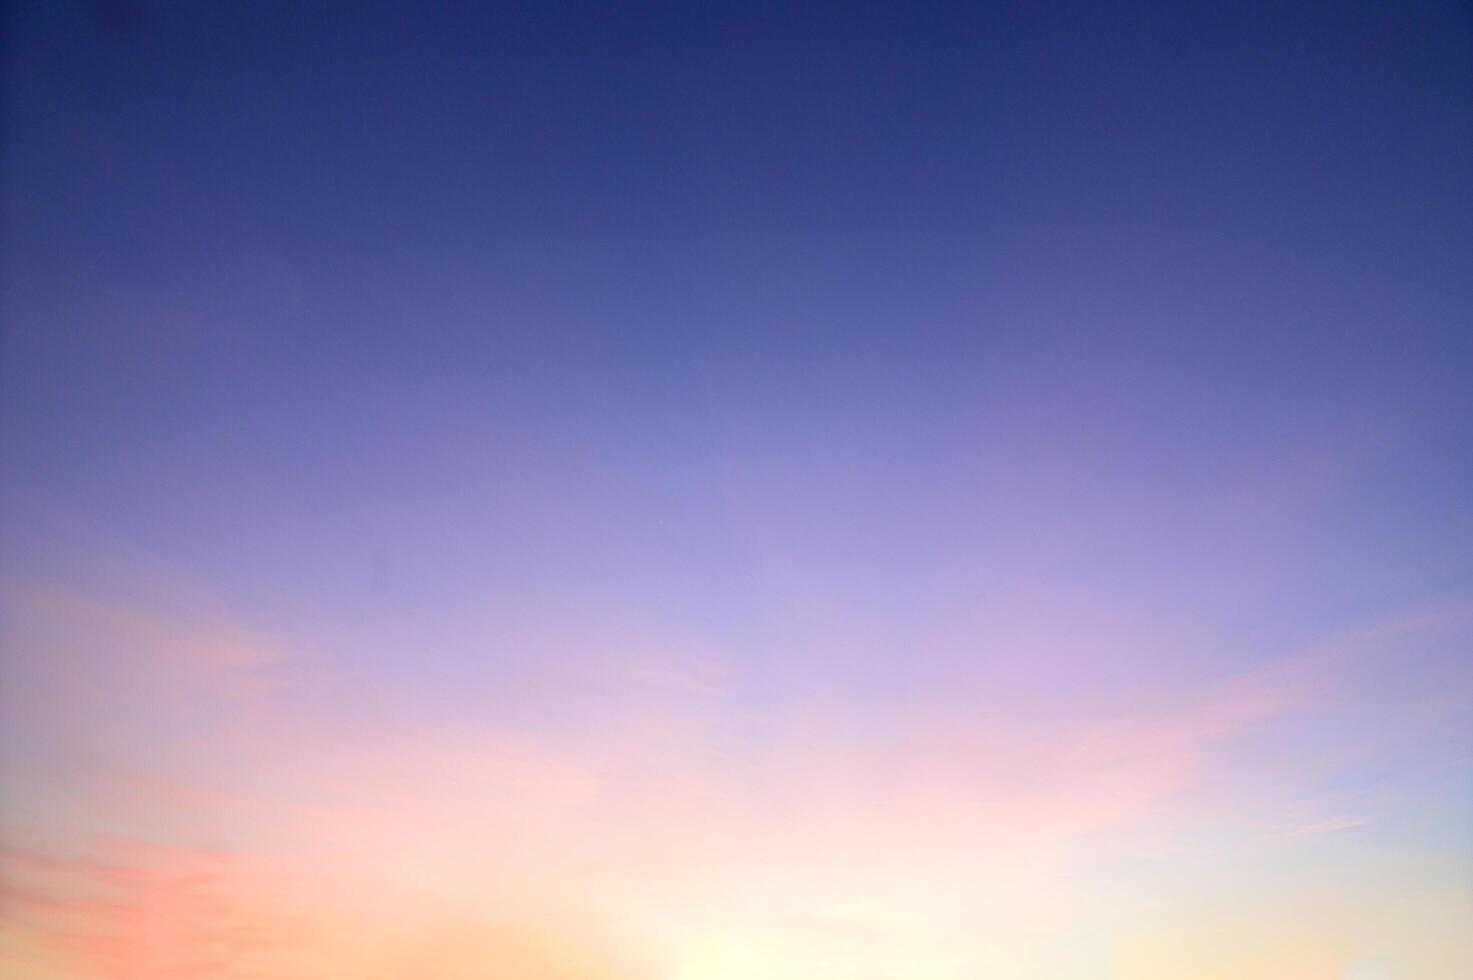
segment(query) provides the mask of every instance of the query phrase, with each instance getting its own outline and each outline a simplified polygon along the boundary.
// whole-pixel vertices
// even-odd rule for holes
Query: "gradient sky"
[[[221,978],[420,980],[1445,980],[1473,975],[1473,199],[1473,13],[1458,3],[641,4],[97,3],[24,4],[7,25],[0,252],[0,868],[4,873],[0,966],[15,980]]]

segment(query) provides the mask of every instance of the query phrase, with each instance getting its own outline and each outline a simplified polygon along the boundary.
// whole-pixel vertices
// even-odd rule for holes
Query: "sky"
[[[722,4],[93,2],[12,5],[4,32],[0,228],[0,970],[16,980],[977,980],[1440,980],[1473,975],[1473,157],[1473,12],[1456,2]]]

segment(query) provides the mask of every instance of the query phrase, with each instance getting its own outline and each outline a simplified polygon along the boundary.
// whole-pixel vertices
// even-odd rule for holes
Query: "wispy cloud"
[[[1334,816],[1295,826],[1270,835],[1269,839],[1280,840],[1289,840],[1348,830],[1369,825],[1375,822],[1373,818],[1364,816]]]

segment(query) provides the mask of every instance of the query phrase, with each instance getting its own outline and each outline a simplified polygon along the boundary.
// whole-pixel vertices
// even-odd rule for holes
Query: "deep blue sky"
[[[1270,4],[657,5],[49,4],[12,12],[5,141],[3,465],[7,544],[16,571],[60,560],[56,524],[112,535],[251,596],[364,590],[416,550],[491,548],[526,559],[472,587],[462,561],[429,557],[397,587],[470,602],[489,581],[566,591],[570,573],[598,592],[616,580],[698,620],[744,621],[761,592],[732,492],[764,515],[753,520],[838,576],[846,600],[984,587],[943,583],[955,548],[1033,549],[1040,532],[1087,557],[1069,571],[1108,591],[1112,561],[1136,562],[1171,604],[1190,567],[1210,594],[1214,548],[1271,548],[1279,532],[1224,516],[1195,540],[1137,525],[1157,512],[1186,527],[1203,495],[1274,495],[1250,475],[1334,471],[1313,521],[1300,523],[1323,616],[1463,583],[1473,570],[1468,437],[1473,296],[1473,48],[1467,11],[1454,4]],[[616,558],[586,560],[586,535]]]

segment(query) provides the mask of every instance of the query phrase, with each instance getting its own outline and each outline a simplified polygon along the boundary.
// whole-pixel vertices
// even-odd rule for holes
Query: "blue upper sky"
[[[1469,15],[1456,4],[891,4],[795,5],[196,4],[56,3],[12,12],[5,141],[3,467],[9,572],[66,576],[63,540],[112,535],[267,608],[304,594],[370,609],[384,587],[428,609],[472,605],[490,590],[598,594],[727,630],[773,612],[786,589],[759,565],[805,569],[842,603],[914,610],[1019,582],[1073,583],[1110,600],[1230,615],[1256,577],[1255,629],[1282,613],[1314,622],[1460,586],[1473,571],[1468,375],[1473,314],[1473,50]],[[1313,514],[1274,509],[1307,494]]]

